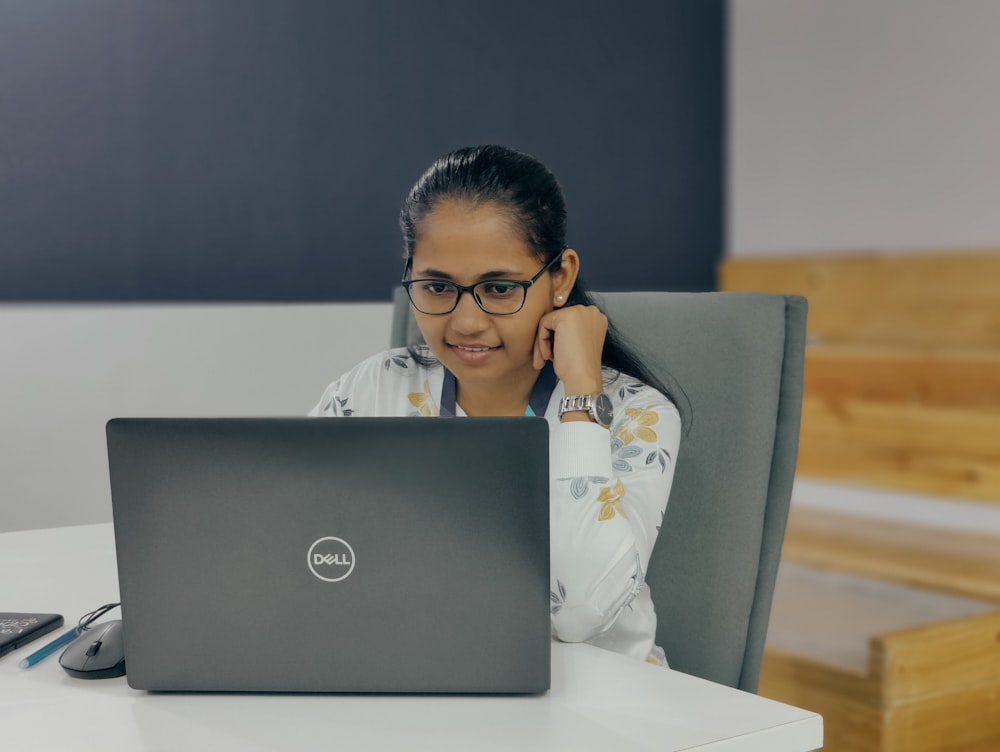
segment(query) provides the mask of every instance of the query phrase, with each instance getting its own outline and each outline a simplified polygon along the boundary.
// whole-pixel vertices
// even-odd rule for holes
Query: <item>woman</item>
[[[565,244],[566,211],[562,191],[551,172],[532,157],[497,145],[461,149],[437,160],[414,185],[401,212],[406,264],[403,281],[427,347],[393,350],[366,360],[328,387],[312,414],[325,416],[462,415],[482,416],[543,415],[550,424],[551,519],[551,605],[553,632],[560,640],[585,642],[666,666],[664,652],[655,644],[656,616],[644,575],[668,499],[681,429],[680,415],[664,389],[622,342],[579,283],[580,256]]]

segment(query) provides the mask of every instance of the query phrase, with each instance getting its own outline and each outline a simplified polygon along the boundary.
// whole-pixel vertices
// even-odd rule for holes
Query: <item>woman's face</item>
[[[535,338],[540,318],[553,309],[557,292],[563,291],[565,273],[544,273],[527,292],[523,308],[517,313],[509,315],[489,315],[480,308],[471,294],[462,294],[454,311],[443,315],[426,315],[414,310],[417,323],[431,351],[453,373],[460,384],[497,387],[531,385],[537,375],[532,363]],[[454,200],[440,202],[421,222],[417,230],[410,275],[412,279],[431,278],[469,285],[488,279],[529,280],[544,266],[506,217],[490,204],[476,206]]]

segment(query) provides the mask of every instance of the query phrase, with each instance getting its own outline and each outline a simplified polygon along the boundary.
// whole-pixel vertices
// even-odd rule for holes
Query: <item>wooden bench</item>
[[[1000,750],[1000,535],[957,527],[943,529],[918,520],[889,521],[876,516],[792,504],[761,677],[761,694],[823,713],[827,750],[906,751],[941,750]],[[969,252],[859,253],[822,256],[730,259],[720,268],[720,288],[805,294],[810,304],[798,476],[975,502],[1000,510],[1000,249]]]

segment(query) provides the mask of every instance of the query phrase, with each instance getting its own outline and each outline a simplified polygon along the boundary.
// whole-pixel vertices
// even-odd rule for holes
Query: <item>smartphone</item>
[[[0,657],[62,626],[64,622],[63,616],[59,614],[30,613],[0,612]]]

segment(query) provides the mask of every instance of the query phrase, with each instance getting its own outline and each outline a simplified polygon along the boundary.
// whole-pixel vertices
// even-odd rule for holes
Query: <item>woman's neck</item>
[[[468,416],[521,416],[525,415],[538,373],[532,369],[532,373],[514,383],[506,381],[501,385],[494,383],[457,382],[457,402]]]

